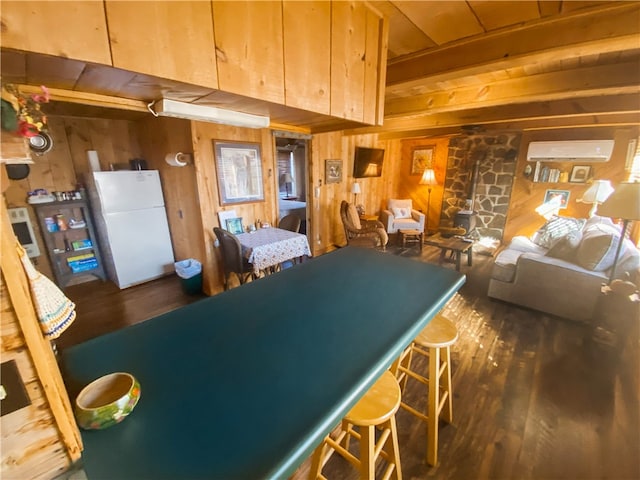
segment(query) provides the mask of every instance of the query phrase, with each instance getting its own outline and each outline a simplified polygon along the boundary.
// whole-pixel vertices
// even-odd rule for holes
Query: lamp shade
[[[579,202],[594,204],[589,213],[590,217],[596,214],[597,205],[605,201],[614,191],[609,180],[595,180],[580,199],[576,200]]]
[[[356,182],[355,181],[352,185],[351,192],[353,194],[360,194],[361,192],[360,184]]]
[[[373,177],[378,176],[378,165],[374,163],[369,163],[366,168],[363,176],[368,177]]]
[[[629,183],[625,182],[618,185],[613,192],[608,198],[599,208],[599,215],[628,220],[640,220],[640,183]]]
[[[421,185],[428,185],[430,186],[437,185],[437,183],[434,170],[430,168],[428,168],[424,170],[422,177],[419,183]]]
[[[293,183],[293,179],[290,173],[289,174],[288,172],[281,175],[280,180],[282,184]]]

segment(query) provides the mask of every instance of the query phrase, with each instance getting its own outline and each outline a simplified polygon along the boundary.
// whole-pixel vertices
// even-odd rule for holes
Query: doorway
[[[276,152],[277,179],[278,220],[289,214],[294,214],[300,217],[301,221],[300,233],[309,236],[309,228],[310,222],[308,204],[309,172],[308,157],[310,135],[294,134],[290,132],[274,132]]]

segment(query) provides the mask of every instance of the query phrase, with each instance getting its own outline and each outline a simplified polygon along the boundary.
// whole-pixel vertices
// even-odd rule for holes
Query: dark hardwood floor
[[[491,300],[485,296],[492,260],[490,256],[474,255],[474,267],[462,266],[468,281],[446,307],[446,314],[456,322],[461,337],[452,349],[454,404],[454,422],[440,425],[439,464],[434,468],[425,464],[426,433],[425,426],[401,409],[397,416],[404,479],[640,479],[640,362],[637,318],[631,319],[634,327],[625,334],[623,350],[594,339],[592,327]],[[170,277],[121,291],[111,284],[97,282],[71,287],[65,291],[77,304],[78,320],[57,342],[61,349],[95,336],[142,321],[201,298],[182,294],[178,277]],[[323,471],[328,478],[345,480],[359,477],[351,465],[334,455]],[[412,257],[417,261],[436,261],[439,250],[425,246],[421,255],[416,248],[403,250],[391,246],[389,253]],[[411,403],[427,396],[423,385],[410,382],[406,394]],[[303,463],[294,478],[305,478],[307,465]]]

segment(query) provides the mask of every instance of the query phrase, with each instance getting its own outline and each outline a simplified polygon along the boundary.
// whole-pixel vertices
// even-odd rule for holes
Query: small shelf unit
[[[32,205],[35,210],[56,281],[59,287],[64,288],[75,277],[82,275],[92,275],[106,281],[106,275],[89,207],[85,199],[78,200],[57,201]],[[64,220],[58,221],[61,216]]]

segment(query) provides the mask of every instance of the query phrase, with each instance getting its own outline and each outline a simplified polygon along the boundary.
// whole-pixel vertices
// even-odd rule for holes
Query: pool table
[[[122,422],[105,430],[83,431],[83,465],[89,479],[237,479],[288,478],[428,322],[463,285],[465,276],[453,270],[364,248],[346,247],[185,307],[62,351],[63,374],[72,399],[80,388],[101,375],[122,370],[133,374],[140,382],[142,395],[134,411]]]

